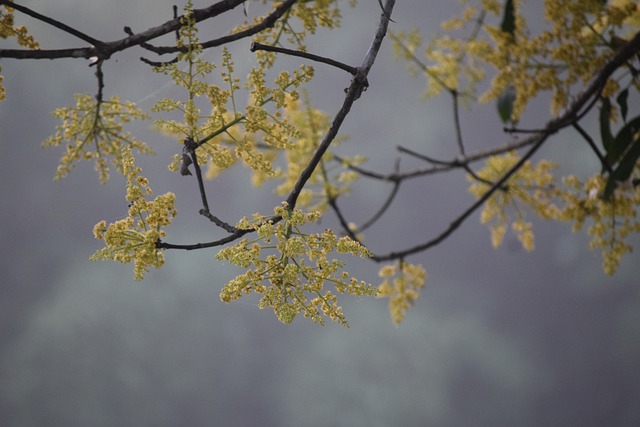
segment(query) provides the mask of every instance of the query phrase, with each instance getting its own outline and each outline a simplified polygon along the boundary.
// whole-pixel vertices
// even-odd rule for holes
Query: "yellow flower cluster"
[[[186,24],[181,30],[180,46],[188,46],[187,50],[179,55],[179,62],[164,64],[155,70],[168,75],[179,85],[187,89],[189,95],[187,100],[162,99],[151,110],[155,112],[180,111],[184,116],[182,121],[163,119],[156,120],[155,124],[158,129],[174,137],[181,143],[186,138],[205,142],[197,149],[199,164],[208,166],[207,178],[211,179],[240,160],[252,169],[253,183],[258,185],[280,173],[272,166],[281,151],[290,147],[292,138],[297,136],[297,131],[284,117],[284,109],[298,98],[297,88],[311,80],[314,70],[309,66],[302,66],[293,72],[283,71],[275,79],[273,88],[267,85],[264,66],[257,67],[250,72],[245,85],[249,92],[249,103],[242,112],[237,104],[236,95],[240,89],[240,79],[234,76],[234,64],[231,54],[226,48],[222,49],[221,74],[222,86],[212,83],[211,74],[216,67],[213,63],[203,59],[199,44],[195,22],[190,17],[190,3],[184,17]],[[211,107],[211,114],[202,114],[196,103],[200,97],[206,99]],[[178,171],[181,155],[176,155],[170,166],[171,170]],[[187,63],[186,70],[181,64]]]
[[[157,241],[165,235],[163,228],[168,226],[176,215],[174,204],[176,196],[170,192],[157,196],[153,201],[148,201],[147,197],[153,195],[147,179],[141,175],[142,169],[134,165],[134,159],[130,148],[122,148],[121,157],[123,173],[127,179],[127,190],[126,199],[129,203],[128,216],[109,225],[103,220],[96,224],[94,228],[95,238],[104,241],[105,247],[97,251],[91,256],[91,260],[112,260],[124,263],[134,262],[134,280],[141,280],[150,266],[160,268],[164,263],[164,255],[156,246]]]
[[[15,37],[18,44],[31,49],[40,49],[39,43],[29,34],[27,28],[23,26],[16,26],[14,20],[13,9],[8,5],[3,5],[0,9],[0,39],[14,38]],[[3,76],[0,74],[0,101],[6,100],[6,94],[4,86],[2,84]],[[0,72],[1,74],[2,69],[0,66]]]
[[[200,118],[200,111],[196,104],[196,97],[204,96],[210,91],[211,85],[205,81],[215,68],[215,64],[204,60],[202,56],[202,50],[197,35],[197,28],[191,12],[192,3],[188,1],[182,20],[183,25],[179,32],[180,36],[177,42],[177,47],[187,49],[178,54],[178,61],[164,64],[154,68],[155,71],[170,76],[177,86],[187,89],[189,98],[185,101],[178,101],[171,99],[162,99],[152,108],[153,112],[178,110],[183,113],[183,122],[160,120],[156,122],[156,126],[170,134],[179,135],[182,139],[189,137],[196,140],[199,132],[198,125]],[[181,68],[186,62],[186,69]]]
[[[424,42],[416,28],[408,32],[400,32],[391,35],[396,59],[403,59],[407,61],[409,73],[415,77],[423,73],[426,78],[427,87],[423,95],[425,99],[440,94],[443,90],[456,91],[465,100],[472,98],[477,85],[485,76],[483,64],[478,58],[493,48],[488,43],[475,39],[465,40],[444,36],[433,39],[424,48],[424,59],[421,58],[417,52]],[[454,24],[444,23],[447,28]]]
[[[511,222],[511,227],[524,249],[531,252],[534,248],[535,244],[532,224],[526,221],[524,207],[531,209],[539,216],[546,219],[552,218],[557,211],[551,200],[557,195],[556,188],[553,184],[555,178],[552,172],[558,167],[553,162],[542,160],[535,165],[528,161],[511,177],[503,188],[499,189],[485,202],[481,215],[481,223],[490,223],[491,240],[494,247],[500,246],[507,231],[507,225]],[[488,159],[484,168],[476,174],[483,180],[479,182],[475,177],[467,176],[472,183],[468,190],[477,197],[482,197],[489,188],[491,183],[498,181],[520,160],[518,156],[514,151],[501,156],[494,156]],[[512,222],[510,208],[516,217]]]
[[[314,1],[299,1],[272,27],[264,30],[253,37],[253,41],[269,45],[285,45],[285,41],[297,49],[307,51],[305,42],[307,35],[314,34],[320,28],[339,28],[341,21],[340,5],[338,0],[316,0]],[[277,57],[275,52],[257,51],[256,56],[262,69],[272,67]],[[252,22],[246,22],[242,25],[234,28],[233,32],[239,32],[261,23],[265,17],[254,17]],[[282,2],[273,2],[274,9],[280,6]],[[357,0],[349,0],[350,6],[355,6]]]
[[[43,146],[48,147],[59,146],[67,142],[65,154],[61,158],[55,177],[56,181],[69,174],[77,161],[95,159],[95,168],[99,175],[101,183],[105,184],[109,177],[109,168],[107,160],[111,158],[113,164],[118,171],[122,173],[122,160],[120,154],[123,147],[128,147],[145,154],[152,154],[151,148],[128,133],[123,132],[123,125],[133,120],[144,119],[149,117],[131,102],[122,102],[118,96],[99,103],[94,97],[87,93],[75,95],[76,101],[75,107],[58,108],[52,114],[61,120],[62,124],[56,126],[56,133],[43,142]]]
[[[251,220],[245,218],[237,224],[237,228],[255,230],[258,237],[252,240],[243,239],[234,245],[223,249],[217,255],[217,259],[230,262],[247,270],[225,285],[220,294],[221,301],[229,302],[254,293],[260,295],[259,308],[272,308],[281,322],[288,324],[300,313],[315,323],[324,324],[324,317],[348,327],[336,294],[373,295],[375,291],[370,285],[353,277],[347,272],[342,270],[344,263],[336,259],[328,258],[331,253],[350,254],[361,257],[367,257],[371,255],[365,247],[347,237],[339,238],[330,230],[315,234],[305,234],[301,230],[306,223],[318,221],[319,212],[305,213],[298,209],[291,210],[285,203],[274,209],[275,217],[266,217],[256,213]],[[333,284],[334,291],[325,289],[325,284]]]
[[[467,7],[462,15],[442,24],[446,31],[459,31],[464,28],[470,30],[470,36],[460,37],[438,36],[424,48],[424,61],[416,54],[422,43],[418,30],[396,34],[395,47],[396,55],[408,61],[414,72],[424,72],[428,84],[426,95],[437,95],[443,88],[467,95],[473,94],[478,83],[484,79],[487,63],[495,69],[490,87],[478,100],[484,102],[497,98],[509,88],[514,88],[516,95],[512,117],[517,122],[531,99],[542,91],[552,92],[551,111],[556,115],[568,102],[576,85],[590,81],[604,63],[614,55],[627,30],[640,28],[640,4],[632,0],[622,0],[605,2],[592,0],[545,0],[545,16],[547,24],[538,34],[532,34],[526,24],[526,18],[520,13],[522,1],[514,1],[514,30],[510,32],[490,23],[490,16],[497,20],[502,12],[502,5],[494,0],[482,0],[482,8]],[[618,85],[612,80],[605,91],[605,97],[616,91]]]
[[[398,326],[403,320],[407,311],[420,296],[420,289],[423,287],[427,277],[426,270],[420,265],[416,265],[405,262],[401,260],[396,264],[391,264],[383,266],[379,271],[379,275],[384,281],[379,285],[377,296],[380,298],[389,298],[389,308],[392,320]]]
[[[605,200],[602,195],[606,185],[606,178],[598,174],[583,182],[573,175],[562,178],[562,185],[558,185],[554,176],[555,164],[543,160],[535,165],[527,161],[521,169],[510,178],[502,189],[498,189],[485,203],[480,217],[481,223],[490,223],[492,245],[496,247],[501,244],[509,224],[525,250],[530,251],[534,249],[535,244],[532,223],[525,221],[525,208],[531,211],[541,219],[562,221],[573,223],[573,232],[581,230],[586,222],[590,222],[587,232],[592,238],[589,247],[595,250],[601,250],[604,260],[603,270],[608,274],[613,274],[618,267],[622,256],[632,251],[632,246],[626,241],[631,234],[640,232],[640,221],[637,214],[640,203],[640,190],[632,185],[618,185],[610,200]],[[489,182],[495,182],[517,163],[520,158],[512,152],[501,156],[491,157],[477,175],[487,182],[482,182],[473,177],[469,177],[472,183],[469,191],[477,197],[482,197],[489,188]],[[636,167],[636,173],[631,177],[634,179],[640,176],[640,168]]]
[[[586,220],[590,220],[592,224],[588,227],[587,232],[592,238],[589,248],[602,251],[604,271],[611,276],[619,266],[622,255],[632,252],[633,248],[626,240],[632,233],[640,233],[640,221],[637,214],[640,206],[640,190],[631,186],[618,186],[610,201],[605,201],[601,196],[606,184],[605,179],[599,174],[582,183],[576,176],[569,176],[562,179],[568,190],[563,194],[564,206],[558,212],[557,219],[572,222],[574,231],[581,230]],[[636,167],[636,176],[640,175],[640,170]]]

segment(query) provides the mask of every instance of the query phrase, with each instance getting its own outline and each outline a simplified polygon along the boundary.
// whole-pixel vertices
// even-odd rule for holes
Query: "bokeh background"
[[[0,105],[0,192],[3,201],[0,216],[0,426],[17,426],[438,426],[640,426],[640,298],[637,255],[626,256],[617,275],[611,278],[602,272],[600,255],[589,251],[585,235],[571,233],[570,225],[536,222],[537,251],[527,255],[511,235],[497,251],[491,248],[488,230],[473,217],[442,245],[408,260],[425,266],[430,277],[420,299],[399,328],[390,321],[385,300],[347,298],[344,306],[351,328],[331,324],[321,327],[301,319],[286,327],[271,312],[258,310],[254,299],[224,305],[217,297],[222,285],[240,271],[214,260],[216,251],[168,252],[164,269],[150,272],[142,282],[132,281],[132,266],[88,261],[99,245],[90,232],[97,220],[116,221],[127,211],[122,179],[114,175],[107,186],[100,186],[91,164],[82,164],[64,181],[51,182],[62,150],[40,148],[57,124],[48,112],[73,102],[73,92],[96,92],[94,70],[80,60],[1,61],[9,100]],[[367,154],[370,168],[392,172],[398,144],[444,159],[455,155],[450,100],[446,97],[420,102],[424,81],[407,76],[404,63],[395,62],[387,39],[370,77],[371,87],[356,104],[341,131],[352,139],[335,149],[336,154]],[[472,201],[464,175],[455,172],[405,184],[389,214],[367,236],[366,243],[376,252],[398,249],[432,238]],[[172,2],[156,0],[123,1],[33,0],[28,5],[100,39],[122,38],[124,24],[140,31],[171,17]],[[156,193],[177,192],[179,215],[166,240],[180,244],[214,240],[221,234],[198,215],[199,201],[195,180],[170,173],[165,166],[181,147],[143,124],[131,129],[156,149],[156,157],[139,160]],[[106,96],[119,95],[148,109],[158,98],[181,95],[137,58],[147,53],[139,50],[118,54],[105,66]],[[332,34],[323,32],[309,44],[310,50],[357,66],[365,55],[380,12],[376,0],[361,0],[356,9],[345,8],[342,29]],[[235,168],[225,177],[208,184],[214,212],[230,222],[256,211],[269,212],[279,201],[268,189],[252,190],[243,168]],[[414,0],[397,2],[392,30],[421,26],[424,38],[439,34],[438,24],[459,6],[455,2]],[[550,141],[539,156],[558,158],[564,170],[587,176],[596,166],[582,140],[567,130]],[[468,151],[506,142],[493,105],[462,113]],[[319,64],[309,91],[315,105],[332,114],[338,110],[350,76]],[[383,202],[390,187],[363,179],[341,204],[354,222],[364,221]],[[46,47],[82,46],[78,41],[57,30],[15,14]],[[202,38],[227,31],[244,16],[241,11],[201,26]],[[522,126],[538,127],[549,118],[545,99],[530,106]],[[253,60],[247,39],[231,45],[241,77]],[[376,264],[356,261],[351,272],[368,281],[378,283]],[[542,14],[542,1],[525,6],[534,24]],[[401,166],[408,169],[422,165],[404,157]],[[212,60],[219,63],[219,52],[210,51]],[[249,15],[260,12],[252,3]],[[336,224],[327,218],[322,227]],[[595,119],[587,127],[596,131]]]

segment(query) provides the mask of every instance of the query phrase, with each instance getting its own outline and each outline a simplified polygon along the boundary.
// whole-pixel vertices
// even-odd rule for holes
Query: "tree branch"
[[[252,42],[250,49],[252,53],[258,50],[275,52],[304,58],[334,66],[348,72],[354,76],[357,72],[357,68],[332,59],[309,53],[297,50],[288,49],[275,46],[270,46],[255,42]]]
[[[390,207],[398,192],[401,182],[402,181],[398,180],[393,182],[393,187],[389,195],[383,204],[377,212],[368,220],[354,230],[354,233],[358,233],[362,232],[374,224],[386,211]]]
[[[198,162],[197,155],[195,151],[198,145],[193,139],[187,138],[184,142],[184,146],[183,151],[191,157],[191,163],[193,163],[199,188],[203,208],[198,212],[202,215],[218,226],[224,229],[230,233],[234,233],[238,231],[237,228],[221,220],[211,213],[208,203],[200,166]]]

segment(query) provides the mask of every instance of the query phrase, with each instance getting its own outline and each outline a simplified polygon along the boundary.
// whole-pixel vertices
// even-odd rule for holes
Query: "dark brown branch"
[[[419,169],[402,173],[396,173],[386,174],[373,171],[353,165],[346,166],[351,170],[369,178],[379,180],[393,182],[397,180],[402,180],[421,177],[424,176],[449,171],[455,167],[463,167],[463,165],[482,160],[492,156],[519,149],[533,144],[536,140],[534,137],[512,142],[499,147],[479,151],[461,158],[458,158],[451,161],[444,161],[438,160],[428,157],[430,163],[435,165],[428,168]],[[398,148],[400,151],[410,152],[405,148]],[[342,161],[339,157],[334,155],[337,161]],[[428,158],[422,154],[414,153],[417,155]]]
[[[445,161],[433,158],[424,154],[422,154],[400,145],[396,147],[398,151],[408,154],[419,159],[435,165],[447,166],[454,167],[459,167],[464,162],[460,160],[456,159],[449,161]]]
[[[351,239],[359,242],[358,238],[350,227],[346,219],[339,208],[337,204],[336,198],[332,196],[328,196],[328,203],[332,208],[345,232]]]
[[[195,151],[198,146],[191,138],[187,138],[184,142],[183,152],[189,155],[195,170],[203,208],[198,212],[202,215],[218,226],[224,229],[230,233],[234,233],[238,231],[236,228],[218,218],[210,212],[209,204],[208,203],[201,170],[197,157],[197,155]]]
[[[453,109],[454,121],[454,125],[456,137],[456,141],[458,146],[459,152],[461,156],[465,155],[464,143],[463,142],[461,126],[460,120],[459,107],[458,93],[455,89],[450,91],[452,97]]]
[[[156,243],[156,248],[161,249],[169,249],[192,250],[202,249],[216,247],[225,245],[234,241],[249,233],[253,232],[253,230],[236,229],[236,231],[228,236],[224,238],[214,241],[205,243],[187,244],[189,245],[173,244],[169,243],[158,240]],[[275,223],[280,221],[282,218],[275,218],[273,222]]]
[[[179,61],[179,54],[172,59],[167,61],[153,61],[143,57],[139,57],[141,61],[151,66],[156,67],[160,67],[176,63]],[[155,47],[148,43],[141,43],[140,46],[144,48],[149,50]],[[173,15],[174,19],[178,17],[178,9],[176,5],[173,5]],[[128,27],[124,26],[124,30],[128,35],[133,35],[132,30]],[[180,32],[178,28],[175,32],[175,37],[177,43],[180,38]]]
[[[270,46],[255,42],[251,44],[250,51],[254,52],[258,50],[274,52],[300,57],[314,61],[323,63],[337,67],[348,72],[355,76],[357,72],[357,68],[332,59],[309,53],[297,50],[288,49],[275,46]]]
[[[601,164],[603,169],[607,171],[610,175],[612,172],[612,168],[608,161],[607,161],[605,157],[600,151],[592,137],[577,123],[573,123],[573,126],[578,132],[587,142],[587,143],[598,158]]]
[[[153,61],[148,59],[144,57],[140,57],[141,61],[151,66],[156,67],[162,67],[160,66],[177,63],[179,59],[178,55],[172,59],[167,61]],[[130,27],[126,26],[124,28],[124,32],[129,35],[133,37],[134,33]],[[148,50],[152,50],[153,46],[145,42],[140,44],[141,47]],[[174,15],[177,15],[177,9],[174,5]],[[176,35],[179,39],[179,30],[176,30]]]
[[[456,158],[456,159],[449,161],[444,161],[432,158],[420,153],[418,153],[402,146],[397,146],[398,151],[403,152],[428,162],[436,165],[448,167],[449,169],[460,168],[464,169],[468,173],[476,180],[484,183],[489,185],[493,185],[493,183],[477,175],[471,168],[468,161],[464,157],[461,159]],[[443,171],[446,169],[442,169]]]
[[[390,194],[385,201],[380,209],[368,220],[361,226],[354,229],[350,227],[344,215],[338,206],[336,197],[330,196],[329,195],[328,202],[332,208],[346,234],[352,239],[362,244],[356,234],[363,231],[372,225],[381,217],[391,204],[397,193],[400,185],[400,181],[396,181]],[[399,166],[399,159],[396,163],[396,170]]]
[[[391,205],[397,194],[402,181],[401,180],[393,181],[393,187],[389,195],[383,204],[380,208],[370,219],[366,221],[360,226],[354,230],[354,233],[358,233],[362,232],[367,229],[380,219],[387,210]],[[396,173],[399,169],[399,161],[396,161]]]

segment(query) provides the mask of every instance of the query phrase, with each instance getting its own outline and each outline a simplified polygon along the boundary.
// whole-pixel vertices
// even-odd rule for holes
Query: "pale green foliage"
[[[89,94],[76,94],[76,105],[72,107],[57,108],[52,114],[63,122],[56,127],[56,133],[42,144],[46,147],[54,147],[67,143],[65,153],[60,160],[60,164],[55,175],[55,179],[63,178],[68,174],[78,161],[95,159],[95,168],[99,175],[101,183],[105,184],[109,177],[109,170],[108,159],[112,158],[112,163],[118,172],[123,173],[120,155],[123,146],[129,147],[141,153],[150,154],[153,150],[146,144],[138,140],[129,133],[123,132],[123,125],[133,120],[144,119],[149,116],[129,102],[122,102],[117,96],[101,103]]]
[[[250,220],[245,218],[238,223],[237,228],[254,230],[258,236],[253,239],[243,239],[234,245],[223,249],[217,255],[217,259],[228,261],[246,270],[224,286],[220,295],[222,301],[229,302],[254,293],[261,296],[258,306],[262,308],[272,308],[281,322],[290,323],[298,313],[318,324],[324,324],[323,316],[343,325],[349,326],[335,294],[373,295],[375,291],[372,286],[351,276],[348,272],[343,270],[344,262],[331,257],[332,253],[367,257],[371,255],[365,247],[347,237],[338,238],[330,229],[322,233],[304,234],[303,227],[309,222],[316,222],[320,216],[319,212],[305,213],[298,209],[289,210],[286,203],[274,210],[275,216],[267,217],[257,214]],[[327,283],[333,290],[325,288]]]
[[[150,266],[160,268],[164,263],[164,253],[155,247],[158,239],[165,236],[164,228],[169,226],[176,214],[174,205],[175,195],[171,192],[158,196],[150,201],[146,199],[153,194],[146,177],[141,175],[142,169],[134,165],[134,158],[129,148],[123,148],[120,157],[122,161],[121,169],[127,180],[127,190],[126,199],[129,203],[128,216],[109,225],[103,220],[96,224],[94,228],[94,234],[97,239],[103,240],[106,246],[93,254],[90,260],[112,260],[124,263],[134,262],[134,276],[135,280],[141,280]]]

